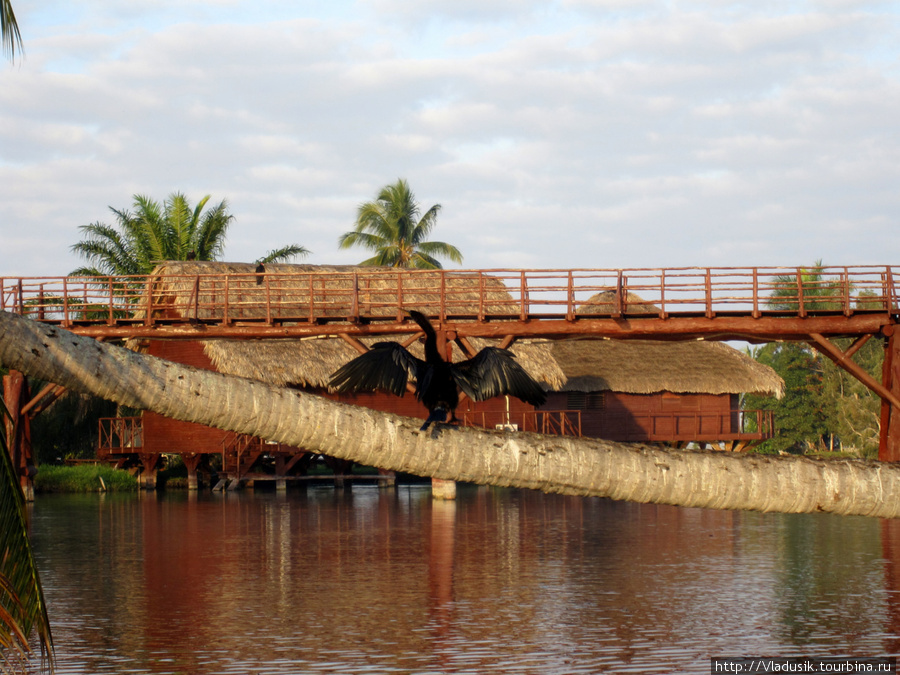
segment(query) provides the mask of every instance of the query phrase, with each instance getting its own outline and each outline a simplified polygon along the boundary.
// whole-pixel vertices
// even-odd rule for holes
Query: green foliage
[[[800,269],[797,274],[775,276],[774,282],[775,288],[767,303],[770,308],[796,312],[801,305],[807,311],[839,309],[841,296],[842,286],[840,281],[826,278],[823,273],[824,267],[821,260],[817,260],[809,270]]]
[[[23,50],[23,46],[20,32],[11,2],[10,0],[0,0],[0,35],[2,35],[2,49],[6,57],[12,61],[15,57],[16,53],[22,54]]]
[[[37,633],[42,653],[47,653],[50,658],[48,664],[52,670],[53,648],[51,631],[42,589],[28,534],[25,505],[17,474],[11,460],[6,439],[6,420],[10,416],[0,400],[0,670],[17,667],[24,671],[32,650],[27,640],[33,629]]]
[[[74,466],[61,466],[45,465],[41,466],[34,480],[34,487],[36,492],[45,493],[54,492],[75,493],[98,492],[104,491],[117,492],[134,491],[138,489],[138,479],[125,471],[116,469],[102,464],[79,464]]]
[[[116,416],[116,405],[102,399],[73,392],[68,392],[34,418],[31,425],[33,450],[38,464],[57,463],[63,459],[76,458],[90,458],[95,457],[98,439],[99,418]],[[32,391],[37,391],[42,382],[31,386]]]
[[[110,275],[141,275],[150,273],[158,262],[173,260],[217,260],[223,252],[227,230],[234,220],[225,200],[203,211],[211,196],[205,196],[193,209],[183,194],[177,192],[172,194],[161,204],[143,195],[134,195],[133,211],[110,208],[116,219],[115,227],[99,221],[79,227],[86,238],[72,246],[72,251],[87,259],[93,266],[76,269],[71,275],[105,276]],[[301,246],[291,245],[272,251],[260,260],[264,262],[281,262],[309,252]]]
[[[359,207],[355,229],[341,236],[338,245],[343,249],[360,246],[376,253],[372,258],[362,261],[361,265],[425,269],[441,269],[442,265],[437,258],[444,257],[458,263],[462,263],[462,255],[456,247],[446,243],[427,240],[436,224],[437,216],[441,208],[439,204],[433,205],[419,218],[420,208],[406,181],[398,178],[397,183],[383,187],[375,201],[364,203]]]
[[[843,369],[826,359],[823,370],[823,382],[822,393],[825,400],[830,402],[828,409],[830,413],[828,423],[830,431],[839,439],[842,450],[857,456],[877,458],[881,425],[881,401],[880,397]],[[876,381],[880,381],[884,354],[884,350],[880,340],[871,339],[853,355],[854,362],[868,372]],[[843,350],[847,350],[851,343],[849,339],[832,341]]]
[[[760,362],[770,366],[785,380],[786,393],[782,400],[767,404],[758,396],[748,395],[743,402],[746,408],[769,407],[774,408],[777,437],[759,446],[760,451],[818,452],[835,451],[865,457],[876,457],[879,443],[881,399],[854,377],[810,346],[798,343],[788,344],[773,343],[757,349],[751,354]],[[843,287],[840,279],[829,279],[824,275],[822,261],[818,261],[808,270],[799,270],[797,275],[784,275],[776,278],[776,288],[768,302],[770,309],[796,311],[802,305],[806,311],[841,309],[840,299],[851,291]],[[880,380],[884,353],[880,340],[868,340],[853,356],[853,360],[876,380]],[[850,339],[832,341],[843,352],[851,346]]]
[[[823,394],[822,357],[802,343],[769,343],[755,350],[752,354],[757,361],[774,369],[785,380],[785,396],[779,400],[752,394],[744,397],[744,405],[746,409],[773,408],[775,418],[776,436],[757,447],[759,452],[782,452],[803,453],[818,447],[825,448],[824,438],[828,433],[828,413],[823,407],[825,400]]]

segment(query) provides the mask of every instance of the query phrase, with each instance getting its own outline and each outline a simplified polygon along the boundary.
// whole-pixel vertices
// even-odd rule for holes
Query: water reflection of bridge
[[[809,343],[876,393],[882,400],[880,458],[900,461],[900,361],[894,327],[897,317],[897,289],[892,266],[849,266],[817,268],[813,274],[801,268],[724,268],[416,271],[410,270],[373,270],[351,267],[270,266],[264,274],[251,273],[246,265],[195,263],[188,274],[179,265],[164,265],[146,276],[0,278],[0,308],[100,339],[151,338],[166,340],[209,338],[266,339],[339,336],[360,350],[363,336],[416,334],[418,327],[406,320],[403,309],[415,307],[435,318],[441,341],[469,351],[468,338],[499,338],[505,346],[519,338],[566,338],[680,340],[804,341]],[[13,411],[26,419],[60,391],[49,388],[28,401],[21,398],[21,379],[13,372],[5,380],[6,400]],[[853,354],[872,337],[885,342],[885,365],[880,382],[853,361]],[[850,347],[842,348],[834,340],[850,337]]]

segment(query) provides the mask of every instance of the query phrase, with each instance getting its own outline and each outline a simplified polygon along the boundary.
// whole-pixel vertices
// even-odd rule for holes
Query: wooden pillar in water
[[[879,459],[883,461],[896,462],[900,461],[900,411],[889,402],[882,398],[880,439],[879,448]],[[893,394],[900,396],[900,338],[893,326],[887,326],[884,330],[886,335],[884,359],[882,375],[882,385]]]
[[[36,473],[31,443],[30,418],[20,412],[28,401],[29,393],[25,374],[11,369],[8,374],[3,376],[3,398],[10,417],[4,416],[3,422],[13,467],[17,474],[26,501],[34,501],[33,477]]]
[[[142,467],[141,471],[138,475],[138,484],[141,489],[150,490],[155,490],[157,487],[157,483],[160,455],[156,454],[143,453],[139,455]]]
[[[181,456],[187,471],[187,484],[188,490],[195,491],[199,489],[198,468],[203,460],[203,455],[199,453],[186,453]]]

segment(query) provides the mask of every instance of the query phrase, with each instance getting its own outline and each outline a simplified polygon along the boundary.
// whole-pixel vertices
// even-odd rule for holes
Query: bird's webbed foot
[[[426,431],[431,424],[434,423],[433,428],[436,429],[440,426],[443,426],[447,419],[447,412],[444,408],[436,407],[431,412],[420,429],[420,431]],[[455,419],[454,415],[453,419]]]

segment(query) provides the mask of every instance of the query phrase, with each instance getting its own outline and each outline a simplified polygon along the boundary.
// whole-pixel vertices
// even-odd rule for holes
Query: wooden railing
[[[116,417],[114,418],[99,418],[98,452],[101,456],[109,454],[118,454],[140,452],[143,447],[142,417]]]
[[[892,266],[846,266],[815,269],[772,267],[722,268],[523,270],[504,269],[463,271],[383,270],[340,272],[301,271],[289,273],[90,277],[0,277],[0,309],[65,326],[91,324],[148,326],[190,321],[226,325],[237,322],[262,324],[396,321],[405,309],[414,307],[444,321],[472,321],[550,319],[578,320],[582,316],[632,317],[653,316],[664,319],[675,315],[708,317],[732,313],[753,316],[805,316],[868,313],[896,314],[898,291]]]
[[[522,411],[509,413],[501,411],[469,411],[461,413],[460,418],[462,426],[475,426],[490,429],[507,429],[511,431],[526,431],[544,434],[581,437],[581,411],[565,410],[558,411]]]
[[[686,441],[766,440],[775,437],[774,411],[768,410],[733,410],[726,412],[651,412],[645,413],[633,412],[604,416],[604,420],[615,433],[601,433],[602,437],[614,440],[667,441]]]

